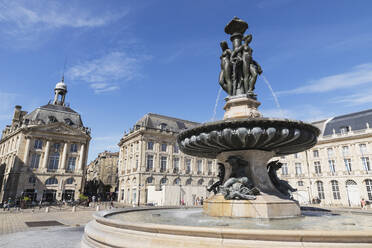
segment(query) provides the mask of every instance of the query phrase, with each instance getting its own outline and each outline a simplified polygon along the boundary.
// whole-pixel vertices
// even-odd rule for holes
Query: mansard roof
[[[172,117],[156,114],[152,113],[148,113],[140,119],[140,120],[136,122],[135,127],[143,127],[155,129],[162,129],[167,130],[178,133],[179,132],[185,129],[188,129],[196,126],[200,124],[200,123],[190,121]]]
[[[348,131],[354,131],[361,130],[365,129],[370,126],[372,129],[372,109],[348,114],[334,117],[326,121],[324,129],[323,136],[331,135],[334,133],[339,134],[337,133],[341,133],[341,130],[344,129]]]
[[[28,119],[30,123],[36,123],[34,124],[40,123],[44,124],[56,122],[62,122],[73,127],[83,127],[83,125],[80,114],[79,114],[67,106],[51,104],[47,104],[36,109],[24,117],[24,120]]]

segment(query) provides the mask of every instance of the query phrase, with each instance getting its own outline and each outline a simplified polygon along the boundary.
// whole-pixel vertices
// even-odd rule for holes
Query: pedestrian
[[[196,205],[199,205],[200,204],[200,200],[198,196],[196,199]]]
[[[3,210],[4,212],[7,207],[7,204],[5,200],[3,203]]]
[[[39,202],[39,211],[42,207],[42,198]]]
[[[11,198],[9,197],[7,205],[7,210],[10,211],[11,202]]]
[[[204,201],[204,199],[205,198],[201,197],[200,202],[201,205],[203,205]]]
[[[364,198],[362,198],[361,203],[361,208],[365,210],[367,209],[366,204],[366,200],[365,202]]]
[[[110,206],[112,208],[114,208],[114,205],[112,200],[111,199]]]

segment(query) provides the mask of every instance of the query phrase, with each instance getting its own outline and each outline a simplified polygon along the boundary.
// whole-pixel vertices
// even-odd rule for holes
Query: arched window
[[[57,120],[56,117],[51,115],[52,116],[48,116],[48,119],[49,123],[53,123],[58,121]]]
[[[199,181],[198,179],[198,185],[202,185],[204,181],[202,180],[204,179],[200,179]]]
[[[368,199],[372,201],[372,180],[370,179],[366,179],[365,181],[367,193],[368,195]]]
[[[340,196],[338,181],[334,180],[332,180],[331,183],[332,187],[333,197],[335,200],[340,200],[341,197]]]
[[[174,181],[174,185],[180,185],[181,181],[180,178],[176,178]]]
[[[73,178],[69,178],[66,180],[66,184],[73,184],[74,180]]]
[[[357,185],[357,183],[353,180],[347,180],[346,182],[346,186],[351,185]]]
[[[153,177],[149,177],[146,179],[146,183],[150,184],[153,183]]]
[[[186,181],[186,185],[191,185],[192,181],[192,179],[190,178]]]
[[[58,180],[55,178],[50,178],[46,180],[45,184],[47,185],[51,185],[58,184]]]
[[[167,182],[167,178],[162,178],[160,182],[161,185],[165,185]]]
[[[322,181],[318,181],[316,182],[318,193],[319,200],[320,199],[325,199],[324,188],[323,183]]]
[[[31,184],[35,184],[36,182],[36,177],[35,176],[31,176],[30,178],[29,176],[29,183]]]

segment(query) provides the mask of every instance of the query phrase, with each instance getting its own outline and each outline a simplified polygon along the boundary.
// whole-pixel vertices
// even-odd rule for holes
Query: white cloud
[[[42,0],[38,1],[20,0],[0,0],[0,24],[2,24],[0,34],[2,33],[2,39],[6,41],[10,44],[16,47],[28,46],[33,41],[38,40],[41,42],[47,39],[46,32],[62,28],[90,28],[101,27],[113,22],[127,15],[129,11],[128,9],[121,9],[115,12],[102,10],[95,10],[88,5],[83,6],[71,1],[52,1]],[[31,44],[34,46],[38,44]]]
[[[324,111],[319,108],[312,105],[306,104],[303,105],[295,105],[289,108],[279,109],[278,108],[272,109],[264,109],[260,112],[262,113],[264,117],[281,118],[282,118],[305,121],[306,122],[310,122],[322,120],[334,115],[335,114],[329,111],[330,110]]]
[[[341,89],[354,88],[359,85],[370,83],[372,83],[372,63],[368,63],[366,64],[362,64],[354,67],[348,72],[342,73],[321,78],[317,80],[311,81],[305,86],[299,87],[291,90],[281,91],[277,93],[281,95],[290,94],[320,93],[322,93]]]
[[[332,99],[331,100],[332,103],[340,103],[345,104],[349,106],[354,106],[359,105],[368,104],[372,103],[372,89],[364,89],[357,93],[348,95],[340,97],[336,97]]]
[[[41,25],[47,28],[71,27],[75,28],[90,27],[96,27],[105,25],[127,14],[129,12],[123,11],[119,13],[106,13],[100,14],[89,12],[88,8],[83,8],[76,6],[68,5],[68,2],[64,2],[48,1],[18,1],[14,0],[12,1],[2,0],[0,2],[2,11],[0,13],[0,22],[7,22],[15,24],[18,28],[23,29],[36,25]]]
[[[77,65],[73,66],[67,70],[66,75],[71,79],[89,83],[96,93],[118,90],[119,86],[117,85],[119,80],[122,82],[129,81],[140,76],[141,65],[143,61],[150,59],[150,57],[145,55],[135,55],[131,56],[123,52],[112,52],[103,56],[103,57],[79,63]]]

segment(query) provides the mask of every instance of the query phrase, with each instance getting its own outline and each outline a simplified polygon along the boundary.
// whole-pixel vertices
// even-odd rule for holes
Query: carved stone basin
[[[274,152],[275,155],[285,155],[300,152],[310,148],[316,144],[320,130],[315,126],[299,121],[284,119],[260,118],[249,118],[245,119],[233,119],[206,123],[194,128],[186,130],[180,133],[178,137],[178,143],[181,149],[185,154],[202,157],[215,158],[222,152],[242,150],[260,150]]]

